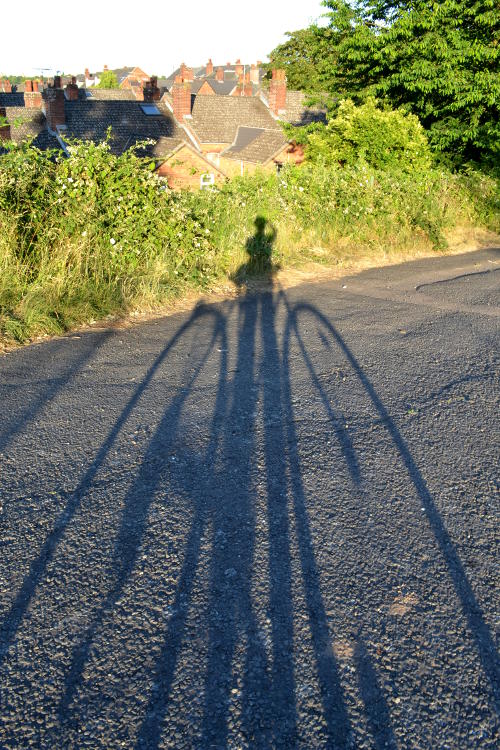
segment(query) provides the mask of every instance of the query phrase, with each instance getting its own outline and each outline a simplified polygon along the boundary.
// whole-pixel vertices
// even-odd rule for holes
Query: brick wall
[[[169,186],[175,189],[187,188],[192,189],[200,189],[200,179],[202,174],[212,172],[215,176],[216,183],[219,184],[224,181],[224,177],[213,167],[188,148],[185,147],[180,149],[161,165],[157,171],[158,174],[167,178]]]

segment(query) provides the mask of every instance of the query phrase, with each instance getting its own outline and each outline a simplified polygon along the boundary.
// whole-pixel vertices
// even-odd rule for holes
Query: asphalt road
[[[482,749],[499,747],[499,331],[500,250],[489,250],[362,273],[357,277],[282,291],[274,288],[122,330],[95,330],[33,346],[0,357],[0,748],[88,749],[143,748],[349,748]]]

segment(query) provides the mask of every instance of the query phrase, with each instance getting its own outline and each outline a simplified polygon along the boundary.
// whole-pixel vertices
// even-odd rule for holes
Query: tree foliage
[[[288,60],[287,72],[293,86],[297,80],[305,91],[329,92],[332,104],[347,96],[358,103],[373,95],[396,109],[403,106],[418,117],[426,129],[433,148],[458,164],[471,160],[497,162],[500,155],[500,5],[497,0],[354,0],[325,0],[328,22],[325,28],[315,26],[305,31],[292,34],[287,42],[271,54],[272,61]],[[316,70],[308,85],[304,77],[310,65]],[[302,55],[298,59],[293,56],[294,50]]]
[[[398,110],[382,110],[377,107],[374,98],[368,98],[363,105],[357,106],[349,99],[341,101],[336,116],[330,119],[325,129],[316,129],[309,134],[307,153],[310,160],[321,160],[327,163],[335,163],[353,165],[359,162],[364,162],[376,169],[393,169],[411,172],[429,168],[431,164],[431,154],[425,132],[417,117]]]
[[[99,75],[100,81],[96,88],[110,89],[114,89],[118,88],[118,83],[116,74],[112,71],[104,71]]]

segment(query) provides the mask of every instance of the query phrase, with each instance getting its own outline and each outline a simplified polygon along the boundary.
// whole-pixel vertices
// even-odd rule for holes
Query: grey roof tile
[[[24,97],[23,93],[19,92],[12,92],[6,93],[0,92],[0,107],[24,107]]]
[[[274,120],[265,105],[257,97],[207,96],[198,96],[193,98],[192,117],[187,122],[199,141],[203,143],[232,143],[235,139],[239,126],[282,131],[279,123]]]
[[[66,102],[66,130],[63,137],[102,142],[105,138],[109,126],[112,130],[111,151],[118,154],[138,141],[152,139],[158,143],[162,139],[169,139],[169,147],[173,148],[186,138],[184,131],[179,127],[172,115],[162,102],[157,103],[161,115],[153,116],[144,114],[138,101],[95,101],[91,99],[83,101]],[[152,146],[147,152],[153,154],[154,149]],[[164,147],[167,141],[163,140]]]
[[[223,155],[232,159],[264,164],[283,148],[287,145],[287,140],[283,132],[276,130],[270,130],[255,128],[239,127],[235,141],[231,147],[223,152]]]
[[[130,101],[128,100],[136,101],[134,94],[132,89],[103,89],[91,87],[83,90],[91,96],[87,98],[98,100],[111,100]]]
[[[41,149],[54,148],[60,148],[56,138],[50,135],[47,130],[45,116],[41,110],[25,108],[24,106],[8,106],[2,108],[1,113],[5,112],[5,116],[10,126],[10,140],[18,143],[30,139],[33,145]]]
[[[281,117],[284,121],[297,126],[309,124],[313,122],[326,122],[326,110],[318,106],[307,107],[304,102],[307,101],[307,95],[301,91],[288,90],[286,98],[286,113]]]

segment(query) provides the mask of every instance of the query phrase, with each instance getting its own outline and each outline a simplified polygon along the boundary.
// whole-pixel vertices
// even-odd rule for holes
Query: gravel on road
[[[499,250],[489,249],[460,256],[438,257],[287,290],[270,283],[239,297],[121,330],[94,330],[28,347],[0,357],[0,748],[135,749],[339,748],[492,749],[500,746],[499,628]]]

